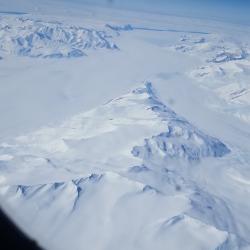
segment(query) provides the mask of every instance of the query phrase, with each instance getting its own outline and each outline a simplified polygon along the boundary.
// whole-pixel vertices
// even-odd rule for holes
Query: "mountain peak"
[[[148,81],[145,81],[143,85],[133,90],[132,93],[137,94],[141,94],[146,93],[151,96],[155,96],[153,97],[157,96],[155,95],[152,83]]]

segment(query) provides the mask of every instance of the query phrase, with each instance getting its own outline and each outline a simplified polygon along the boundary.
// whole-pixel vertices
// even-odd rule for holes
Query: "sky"
[[[101,5],[107,7],[111,8],[139,10],[150,12],[173,15],[182,16],[204,18],[220,20],[225,20],[230,22],[250,25],[250,0],[38,0],[0,0],[0,11],[7,10],[9,6],[12,10],[16,10],[17,6],[21,7],[21,9],[24,9],[24,6],[28,5],[28,2],[33,4],[40,3],[48,5],[48,3],[62,2],[73,3],[84,3]]]
[[[200,17],[220,19],[225,19],[228,21],[245,23],[250,24],[250,0],[60,0],[63,1],[70,1],[85,2],[97,4],[118,8],[123,8],[140,10],[170,14],[177,15]]]

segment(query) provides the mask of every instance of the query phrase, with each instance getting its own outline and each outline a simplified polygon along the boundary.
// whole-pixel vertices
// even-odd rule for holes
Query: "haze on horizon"
[[[83,4],[98,5],[110,8],[124,9],[144,11],[165,14],[181,16],[202,18],[219,20],[243,24],[250,25],[250,17],[249,13],[250,9],[250,1],[238,0],[222,0],[218,1],[214,0],[161,0],[105,0],[40,0],[42,1],[34,0],[10,0],[7,2],[4,0],[0,0],[0,11],[24,11],[27,6],[31,6],[35,7],[40,5],[47,6],[51,4],[61,4],[63,3],[72,4],[76,3],[80,5]]]
[[[155,12],[163,14],[180,15],[192,17],[192,16],[197,17],[223,19],[234,22],[238,22],[246,24],[250,24],[250,18],[249,14],[250,8],[250,1],[238,0],[223,0],[219,1],[213,0],[201,0],[203,1],[195,0],[125,0],[127,1],[121,0],[73,0],[74,2],[83,3],[103,5],[103,6],[119,8],[131,9]],[[61,1],[70,1],[68,0],[58,0]]]

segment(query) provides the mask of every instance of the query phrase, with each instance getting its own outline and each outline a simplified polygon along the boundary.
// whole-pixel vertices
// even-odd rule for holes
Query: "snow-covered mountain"
[[[119,49],[112,41],[112,37],[103,31],[74,26],[66,26],[59,22],[48,22],[40,20],[35,20],[31,18],[23,16],[23,17],[4,16],[0,18],[0,54],[2,58],[5,55],[14,55],[49,58],[60,58],[65,57],[69,58],[74,57],[81,57],[86,55],[86,50],[91,49],[103,48],[110,49]]]
[[[5,178],[8,178],[8,173],[11,169],[15,171],[33,170],[35,172],[41,171],[54,169],[78,171],[78,166],[82,162],[89,162],[89,167],[92,173],[94,165],[97,169],[116,165],[117,170],[127,168],[141,160],[153,163],[155,159],[159,164],[161,160],[165,165],[169,161],[191,162],[196,162],[205,157],[221,157],[230,152],[228,148],[218,140],[203,133],[179,116],[173,111],[167,107],[158,99],[153,90],[150,82],[146,82],[145,85],[134,90],[128,94],[110,101],[104,105],[90,111],[75,116],[58,127],[46,127],[25,136],[19,136],[11,142],[7,144],[2,144],[1,151],[2,159],[7,158],[7,161],[3,163],[7,171]],[[22,178],[17,182],[24,183],[31,180],[25,180],[26,175],[15,175],[15,178]],[[20,164],[24,165],[21,169],[16,166]],[[41,183],[41,177],[37,180]],[[88,167],[84,167],[85,171]]]
[[[204,64],[187,73],[203,86],[215,92],[222,100],[226,101],[228,106],[226,109],[216,106],[216,108],[223,109],[220,111],[232,114],[244,121],[249,123],[250,119],[249,112],[246,110],[250,103],[249,94],[249,83],[248,78],[246,78],[250,63],[249,58],[249,43],[236,41],[233,38],[223,37],[223,35],[216,35],[212,34],[205,38],[201,37],[196,38],[185,36],[182,37],[179,44],[174,46],[174,49],[183,53],[199,54],[203,57]]]
[[[14,6],[23,6],[17,11],[0,11],[0,110],[2,118],[0,125],[0,189],[1,205],[26,233],[46,249],[73,250],[91,249],[102,250],[178,250],[186,249],[195,250],[250,250],[250,183],[249,76],[249,34],[242,26],[214,21],[130,11],[124,11],[62,1],[50,3],[25,0]]]
[[[148,82],[130,92],[88,112],[75,116],[58,127],[49,127],[16,139],[10,144],[1,146],[1,164],[2,182],[13,184],[1,186],[1,193],[11,205],[23,215],[30,230],[42,235],[47,247],[58,249],[82,249],[83,244],[98,249],[150,249],[154,246],[158,249],[164,249],[166,244],[175,249],[180,249],[183,243],[176,240],[175,235],[181,236],[190,249],[213,249],[226,248],[237,249],[248,244],[237,232],[228,206],[223,200],[204,190],[197,183],[193,182],[183,169],[193,167],[204,158],[219,158],[230,154],[230,149],[220,141],[203,133],[160,101],[151,84]],[[127,242],[123,247],[119,246],[120,237]],[[129,220],[129,231],[124,231]],[[64,238],[72,240],[59,241]],[[94,240],[98,233],[98,241]]]

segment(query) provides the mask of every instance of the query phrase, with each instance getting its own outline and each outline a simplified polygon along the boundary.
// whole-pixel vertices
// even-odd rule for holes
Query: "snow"
[[[249,249],[250,182],[249,105],[249,33],[241,26],[208,20],[107,9],[94,6],[63,3],[56,9],[53,1],[47,6],[41,2],[35,10],[28,1],[16,10],[10,9],[0,13],[0,104],[2,118],[0,126],[0,184],[1,204],[24,231],[34,238],[46,249],[91,249],[162,250],[167,246],[171,249]]]
[[[99,48],[114,49],[118,49],[116,45],[109,40],[111,37],[103,31],[73,26],[65,26],[59,22],[44,22],[40,20],[34,20],[30,18],[6,16],[8,17],[1,17],[0,36],[1,37],[0,42],[1,46],[0,49],[1,57],[15,54],[20,56],[41,57],[46,58],[79,57],[86,56],[85,50],[90,48],[94,49]]]

